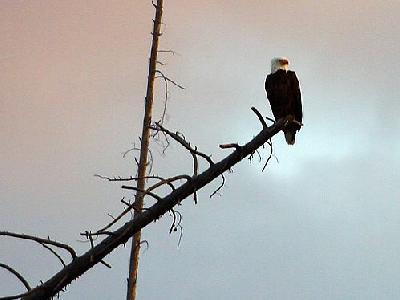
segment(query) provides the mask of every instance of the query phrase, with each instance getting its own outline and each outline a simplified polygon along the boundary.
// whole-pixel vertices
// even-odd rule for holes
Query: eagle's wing
[[[265,82],[265,88],[272,112],[276,120],[286,116],[285,112],[285,108],[287,105],[285,99],[281,96],[286,94],[285,90],[286,90],[285,86],[282,82],[282,77],[278,70],[276,73],[268,75]]]
[[[294,101],[293,106],[292,106],[294,110],[295,120],[301,123],[302,123],[303,112],[302,111],[302,103],[300,87],[298,79],[295,73],[294,71],[290,72],[290,80],[293,99],[291,100]]]

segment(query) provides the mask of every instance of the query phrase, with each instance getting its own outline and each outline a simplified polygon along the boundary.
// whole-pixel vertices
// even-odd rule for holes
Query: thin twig
[[[265,164],[264,165],[262,169],[262,173],[264,171],[268,164],[271,158],[274,157],[279,164],[279,160],[278,159],[274,153],[273,148],[272,139],[270,139],[267,141],[267,145],[268,144],[270,148],[270,152]]]
[[[175,225],[176,221],[176,215],[174,209],[171,209],[171,212],[173,217],[173,221],[170,227],[169,233],[171,234],[173,230],[174,231],[176,229]]]
[[[127,177],[119,177],[121,176],[115,177],[110,177],[102,175],[96,174],[94,174],[94,176],[111,182],[120,181],[136,181],[140,179],[139,177],[135,177],[131,176]],[[165,180],[164,178],[159,176],[154,175],[151,175],[143,177],[145,179],[154,179]]]
[[[154,161],[152,152],[150,148],[151,147],[148,147],[149,161],[148,159],[147,164],[149,167],[147,173],[150,174],[151,174],[153,167],[153,163]]]
[[[134,147],[127,150],[122,153],[123,158],[125,158],[129,152],[134,151],[139,151],[140,149],[135,146]]]
[[[186,89],[181,85],[179,84],[175,81],[171,79],[165,75],[160,70],[156,70],[156,73],[160,74],[160,76],[156,76],[155,78],[162,78],[162,79],[171,83],[175,86],[181,89]]]
[[[180,54],[173,50],[158,50],[158,53],[168,53],[173,55],[177,55],[179,56]]]
[[[178,229],[179,228],[180,230],[178,244],[178,248],[180,244],[182,239],[183,233],[183,228],[181,224],[183,218],[181,213],[178,211],[173,210],[175,209],[171,209],[171,212],[173,216],[173,222],[171,225],[169,233],[176,232]],[[178,222],[177,219],[176,214],[177,216],[178,214]]]
[[[261,163],[262,159],[260,152],[259,153],[258,149],[256,150],[251,154],[250,155],[248,159],[250,160],[248,161],[252,161],[252,160],[254,157],[256,153],[258,156],[259,163],[260,161]]]
[[[149,242],[147,240],[143,240],[138,244],[142,245],[142,244],[146,245],[146,250],[145,248],[146,252],[149,248]]]
[[[225,178],[223,174],[221,174],[222,181],[218,188],[209,196],[211,200],[211,198],[215,195],[219,193],[218,192],[221,190],[225,183]]]
[[[158,122],[161,124],[165,123],[164,122],[165,117],[166,115],[167,107],[168,97],[169,99],[168,94],[168,81],[166,80],[164,80],[165,86],[165,95],[163,111],[161,116],[161,120]]]

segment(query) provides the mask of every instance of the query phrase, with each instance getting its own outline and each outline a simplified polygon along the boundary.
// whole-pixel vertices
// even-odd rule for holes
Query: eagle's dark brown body
[[[296,121],[288,124],[284,131],[286,139],[288,144],[294,144],[296,131],[300,130],[302,121],[302,109],[301,94],[298,80],[294,71],[280,69],[275,72],[267,76],[265,83],[265,89],[267,93],[267,97],[270,103],[271,109],[276,120],[283,118],[288,117]]]

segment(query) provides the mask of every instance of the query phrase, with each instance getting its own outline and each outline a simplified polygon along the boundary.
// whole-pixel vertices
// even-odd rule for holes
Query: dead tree
[[[248,156],[252,157],[267,142],[271,148],[263,170],[273,155],[271,138],[285,127],[287,120],[281,120],[268,127],[264,119],[256,109],[252,108],[261,123],[263,128],[259,134],[246,144],[241,146],[236,143],[219,145],[223,149],[231,148],[235,150],[224,159],[219,162],[212,161],[210,156],[203,153],[189,143],[185,137],[178,132],[172,132],[162,125],[163,116],[160,122],[152,123],[152,109],[154,94],[154,80],[158,77],[164,80],[166,84],[170,83],[182,89],[182,87],[166,76],[157,67],[157,54],[164,51],[158,50],[163,4],[163,0],[157,0],[157,4],[152,3],[156,10],[152,35],[153,39],[149,63],[148,83],[145,101],[145,110],[141,140],[140,157],[138,163],[137,177],[122,178],[118,176],[114,178],[99,176],[110,181],[121,182],[133,181],[135,185],[122,185],[121,188],[134,191],[136,194],[134,203],[130,203],[122,199],[125,209],[107,225],[95,232],[87,231],[81,234],[91,243],[91,249],[80,256],[68,245],[47,238],[41,238],[24,234],[0,231],[0,236],[6,236],[21,239],[30,240],[39,244],[56,256],[64,267],[52,277],[35,288],[31,288],[27,280],[17,271],[7,264],[0,263],[0,268],[12,273],[26,288],[27,292],[17,295],[0,298],[0,300],[11,299],[49,299],[64,290],[68,285],[95,265],[101,263],[108,267],[111,267],[103,259],[120,245],[124,244],[133,236],[130,262],[127,300],[135,299],[138,262],[138,257],[141,244],[141,229],[158,219],[167,212],[171,212],[173,217],[170,233],[180,227],[181,215],[173,208],[192,194],[196,204],[198,191],[218,177],[222,176],[222,183],[212,194],[216,194],[225,182],[224,172],[231,169],[234,165]],[[147,174],[149,143],[152,134],[160,133],[180,144],[193,157],[193,171],[191,175],[183,174],[168,178]],[[132,219],[117,229],[111,228],[122,221],[124,216],[134,211]],[[209,168],[199,174],[199,159],[204,159],[209,164]],[[159,187],[167,186],[172,190],[169,194],[161,196],[156,191]],[[68,251],[71,257],[71,262],[66,263],[58,251]],[[155,204],[144,208],[144,198],[154,198]],[[101,242],[95,245],[94,237],[106,236]],[[157,182],[146,188],[145,184],[146,180],[156,180]],[[178,187],[176,185],[179,180],[185,180],[183,184]]]
[[[156,70],[158,51],[159,38],[161,34],[161,24],[163,8],[163,0],[157,0],[157,4],[152,3],[156,10],[155,19],[153,20],[152,43],[149,66],[146,97],[145,98],[145,110],[142,131],[140,153],[137,176],[136,187],[137,187],[134,205],[136,209],[133,216],[136,216],[138,212],[142,210],[143,206],[144,193],[142,191],[145,189],[146,173],[148,163],[148,159],[150,135],[150,127],[152,120],[152,113],[154,94],[154,83],[156,74]],[[138,230],[132,238],[131,251],[129,265],[129,271],[127,293],[127,300],[134,300],[136,297],[136,287],[138,268],[141,239],[141,230]]]
[[[145,190],[140,191],[145,196],[153,197],[156,201],[154,205],[140,210],[135,208],[135,204],[128,204],[127,209],[137,211],[133,219],[129,221],[114,231],[109,230],[108,226],[94,233],[87,232],[83,234],[93,241],[92,236],[107,236],[106,238],[82,255],[78,256],[73,255],[64,244],[58,243],[52,245],[60,247],[67,250],[71,253],[72,261],[63,268],[51,278],[45,282],[34,288],[29,289],[29,285],[25,279],[21,280],[23,277],[14,270],[13,274],[21,278],[20,279],[28,289],[26,293],[13,296],[0,298],[1,300],[10,299],[38,300],[49,299],[65,289],[68,285],[95,265],[99,263],[105,263],[103,259],[116,248],[121,245],[126,243],[133,235],[149,224],[157,220],[168,211],[174,212],[174,206],[180,203],[185,199],[208,184],[231,168],[240,161],[253,154],[276,134],[284,128],[286,122],[283,118],[268,128],[261,116],[263,128],[253,139],[246,144],[242,146],[235,143],[220,145],[221,148],[231,148],[235,149],[232,153],[222,160],[216,163],[210,163],[210,167],[198,175],[181,175],[168,179],[162,179],[157,186],[170,184],[177,179],[186,179],[185,183],[178,187],[173,186],[172,191],[167,195],[162,197],[152,192],[156,187],[152,186]],[[195,156],[206,158],[194,147],[189,146],[192,153],[196,152]],[[121,188],[138,191],[137,187],[124,185]],[[154,125],[154,129],[167,132],[165,128]],[[120,181],[131,180],[131,178],[116,178],[115,181]],[[179,138],[171,133],[171,137],[179,142]],[[49,240],[43,239],[37,239],[44,243]]]

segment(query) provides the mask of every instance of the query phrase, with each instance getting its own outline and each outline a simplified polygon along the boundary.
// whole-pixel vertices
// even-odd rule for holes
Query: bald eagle
[[[289,123],[287,125],[283,130],[287,144],[292,145],[295,143],[295,135],[302,125],[302,108],[301,95],[299,83],[295,72],[288,69],[289,62],[287,58],[283,57],[278,57],[271,60],[271,72],[267,77],[265,83],[265,88],[272,111],[276,121],[282,118],[288,118]]]

